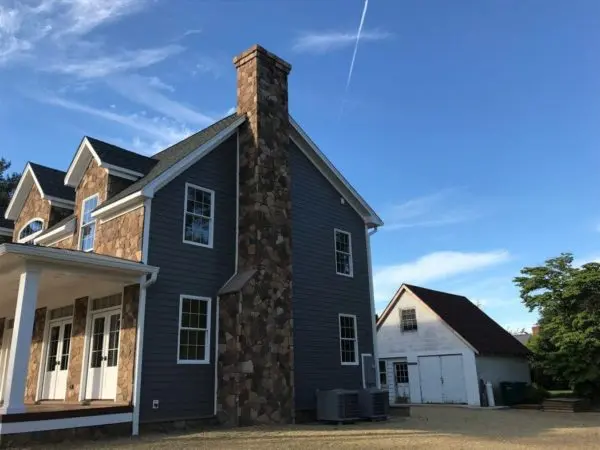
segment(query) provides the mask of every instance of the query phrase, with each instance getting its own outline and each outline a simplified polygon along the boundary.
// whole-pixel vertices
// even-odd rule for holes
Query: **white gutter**
[[[367,224],[365,227],[365,233],[367,244],[368,275],[369,281],[370,298],[371,308],[372,340],[373,338],[373,357],[375,365],[376,379],[376,387],[381,390],[380,379],[377,338],[377,332],[375,316],[376,313],[375,308],[374,293],[371,248],[371,244],[370,240],[372,235],[374,235],[378,230],[376,227],[370,231]]]
[[[145,321],[145,316],[147,289],[150,285],[154,284],[157,278],[158,272],[152,274],[150,280],[142,276],[140,280],[140,289],[138,311],[138,318],[136,338],[136,348],[134,368],[133,407],[132,430],[132,435],[135,436],[139,435],[139,421],[141,405],[140,406],[143,352]],[[149,239],[150,233],[151,205],[151,199],[144,200],[144,217],[142,243],[142,261],[146,264],[148,260]]]

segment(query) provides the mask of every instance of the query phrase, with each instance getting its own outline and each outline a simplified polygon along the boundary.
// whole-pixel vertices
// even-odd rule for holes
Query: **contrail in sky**
[[[361,17],[357,33],[355,45],[349,71],[345,90],[340,113],[340,119],[343,114],[344,107],[352,76],[356,58],[358,47],[365,19],[368,7],[368,0],[365,0],[364,6]]]
[[[348,76],[346,87],[346,93],[350,85],[354,67],[356,57],[359,43],[363,26],[367,11],[368,7],[368,0],[365,0],[365,2],[362,14],[357,33],[356,41],[353,54],[349,71]]]

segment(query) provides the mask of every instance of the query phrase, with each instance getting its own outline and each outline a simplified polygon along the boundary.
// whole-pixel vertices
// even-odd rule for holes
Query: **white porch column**
[[[30,350],[38,291],[41,273],[38,268],[27,267],[20,277],[13,332],[6,372],[6,380],[4,384],[4,404],[2,408],[2,413],[20,413],[25,411],[24,401],[25,385],[27,376]]]

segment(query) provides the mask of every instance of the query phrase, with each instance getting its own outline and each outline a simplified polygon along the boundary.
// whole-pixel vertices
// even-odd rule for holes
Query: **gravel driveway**
[[[456,407],[417,406],[412,408],[411,418],[393,417],[387,422],[363,423],[338,426],[326,425],[301,425],[285,427],[257,427],[228,430],[219,429],[189,434],[147,435],[135,440],[126,439],[86,445],[79,444],[76,448],[111,449],[182,449],[258,449],[313,450],[325,448],[368,449],[416,448],[471,449],[568,448],[600,448],[600,413],[562,413],[516,410],[478,410]]]

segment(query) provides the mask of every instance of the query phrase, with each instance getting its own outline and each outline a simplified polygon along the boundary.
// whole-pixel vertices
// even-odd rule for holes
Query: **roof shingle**
[[[528,349],[466,297],[406,284],[405,286],[422,300],[452,328],[482,354],[510,355],[519,356],[528,356],[530,353]]]
[[[140,190],[176,163],[184,158],[198,148],[209,141],[219,133],[235,122],[240,117],[235,114],[228,116],[166,149],[152,156],[154,162],[153,166],[147,175],[126,188],[102,204],[101,206],[104,207]]]
[[[156,163],[156,160],[146,156],[130,151],[109,143],[87,136],[86,137],[92,147],[102,161],[115,166],[146,174],[147,174]]]
[[[71,187],[65,185],[64,181],[66,174],[64,171],[44,166],[30,162],[29,164],[45,195],[71,201],[75,201],[75,190]]]

